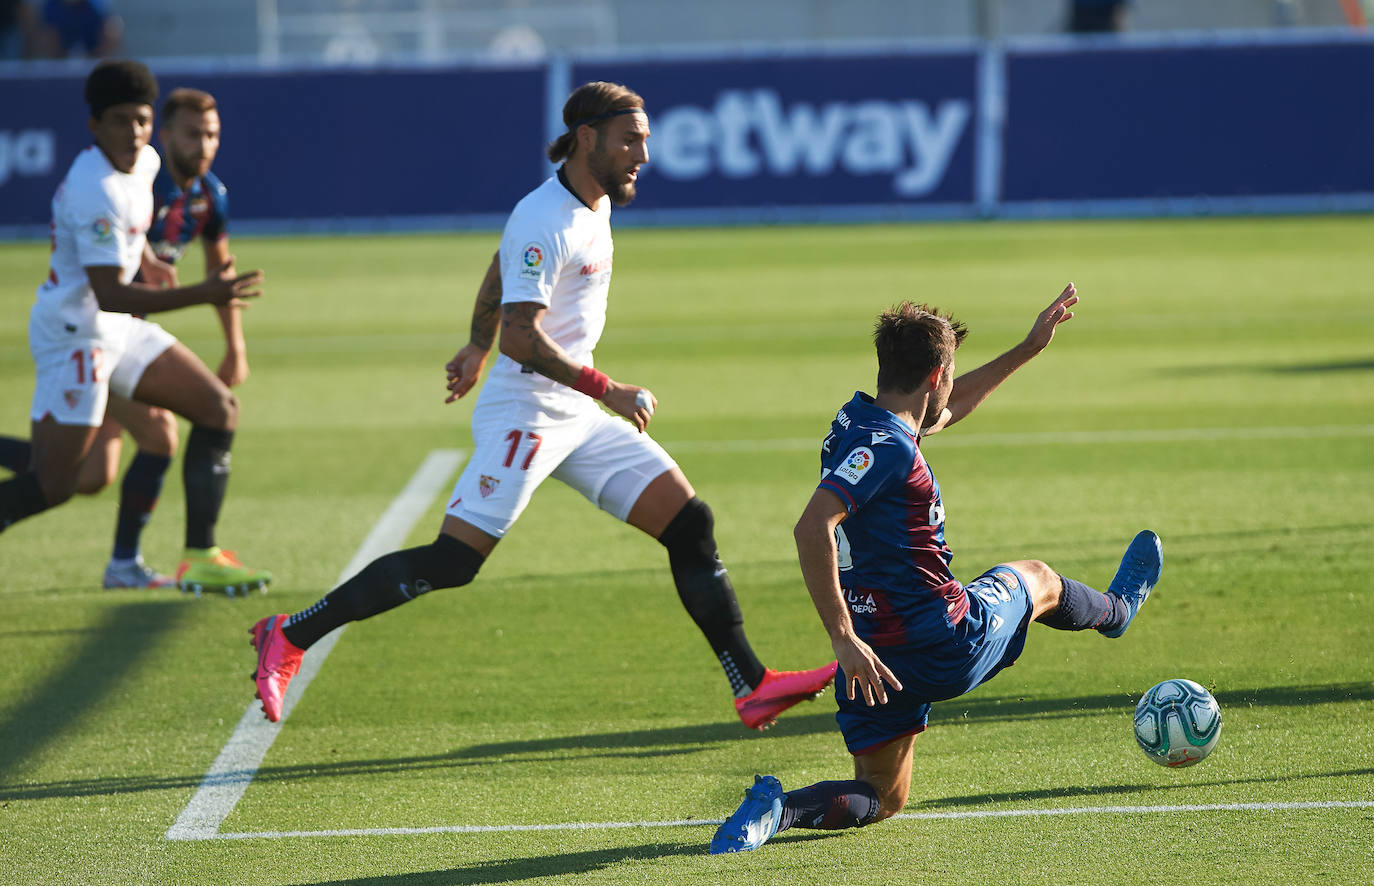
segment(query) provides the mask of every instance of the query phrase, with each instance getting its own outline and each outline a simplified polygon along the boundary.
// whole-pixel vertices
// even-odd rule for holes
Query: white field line
[[[1284,426],[1237,428],[1140,429],[1113,431],[1083,431],[962,434],[956,427],[929,438],[931,448],[1080,444],[1118,444],[1280,439],[1302,439],[1374,436],[1374,425],[1328,425],[1324,426]],[[775,439],[661,442],[671,452],[707,453],[781,451],[818,451],[823,434],[811,438],[779,438]]]
[[[712,827],[720,825],[722,820],[686,819],[688,820],[495,825],[466,825],[423,827],[367,828],[306,831],[276,831],[209,834],[201,839],[235,840],[375,836],[403,836],[437,834],[473,834],[541,831],[582,831],[674,827]],[[1312,801],[1306,802],[1245,803],[1188,805],[1120,806],[979,810],[897,814],[894,819],[921,820],[943,820],[1074,815],[1199,813],[1214,812],[1270,812],[1374,808],[1374,801]]]
[[[211,766],[195,794],[165,835],[166,840],[201,840],[215,838],[220,825],[232,811],[256,773],[289,714],[344,631],[339,627],[307,650],[300,669],[284,697],[281,721],[273,724],[264,717],[256,700],[249,704],[227,742]],[[443,490],[466,456],[460,450],[435,450],[429,453],[408,483],[380,517],[337,580],[336,585],[351,577],[374,559],[399,547],[437,494]]]

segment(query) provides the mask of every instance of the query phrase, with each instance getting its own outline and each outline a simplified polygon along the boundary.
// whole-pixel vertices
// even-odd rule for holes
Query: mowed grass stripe
[[[196,793],[165,835],[167,840],[197,840],[213,837],[226,817],[231,813],[253,778],[287,718],[344,631],[345,625],[327,635],[308,650],[283,702],[281,721],[273,724],[263,716],[256,701],[249,704],[231,736],[211,766]],[[433,499],[449,483],[466,455],[460,450],[437,450],[430,452],[405,487],[378,520],[337,580],[336,585],[348,579],[377,557],[399,548]]]

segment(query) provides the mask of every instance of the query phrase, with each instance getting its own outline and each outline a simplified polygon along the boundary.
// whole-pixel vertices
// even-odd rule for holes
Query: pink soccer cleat
[[[281,629],[288,616],[283,613],[259,620],[250,631],[252,635],[252,644],[258,652],[258,662],[254,677],[257,689],[256,696],[262,703],[262,708],[268,720],[275,722],[280,721],[284,696],[291,680],[299,670],[304,651],[293,644],[286,638]]]
[[[837,662],[833,661],[827,665],[813,670],[780,672],[766,669],[762,682],[747,696],[735,700],[735,706],[740,719],[748,728],[762,730],[776,722],[777,716],[799,702],[818,697],[833,680],[837,669]]]

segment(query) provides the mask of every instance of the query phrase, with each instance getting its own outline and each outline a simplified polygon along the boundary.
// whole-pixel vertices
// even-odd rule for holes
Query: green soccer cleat
[[[223,593],[231,597],[238,595],[245,596],[254,590],[261,590],[265,592],[272,579],[270,571],[247,568],[238,560],[235,552],[214,547],[200,550],[188,549],[177,571],[177,585],[184,592],[199,596],[206,591]]]

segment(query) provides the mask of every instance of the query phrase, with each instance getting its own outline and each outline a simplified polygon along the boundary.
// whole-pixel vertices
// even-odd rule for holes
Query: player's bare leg
[[[115,430],[115,442],[119,440],[119,427],[127,430],[138,448],[123,476],[113,549],[102,580],[104,588],[157,588],[174,585],[175,579],[148,566],[141,557],[141,535],[156,505],[166,472],[179,445],[176,417],[169,410],[133,401],[112,393],[107,406],[106,417],[94,450],[85,465],[90,466],[112,426]],[[117,466],[119,445],[115,445],[113,463],[106,467],[107,483],[112,481]]]
[[[0,531],[18,521],[65,502],[73,495],[76,489],[80,464],[94,442],[98,427],[59,424],[50,416],[31,423],[31,468],[26,471],[0,483]]]
[[[199,593],[203,590],[221,591],[231,595],[265,588],[272,578],[268,571],[245,567],[232,551],[223,550],[216,545],[215,530],[229,477],[231,448],[239,414],[238,402],[227,386],[181,343],[177,341],[148,365],[138,383],[133,399],[145,404],[164,407],[193,422],[183,461],[183,480],[186,492],[186,553],[176,575],[182,590]]]
[[[654,478],[635,501],[625,521],[658,540],[668,551],[673,578],[681,601],[710,644],[722,666],[734,692],[737,713],[746,726],[757,729],[771,725],[779,714],[800,701],[818,696],[834,677],[835,663],[809,671],[776,672],[764,667],[751,648],[743,629],[743,619],[732,584],[719,557],[714,536],[714,517],[709,507],[696,496],[692,486],[680,469],[675,467]]]
[[[878,801],[878,810],[868,822],[884,820],[900,812],[904,807],[909,795],[912,771],[913,748],[917,736],[911,735],[899,738],[868,754],[854,757],[855,779],[872,787]]]
[[[107,414],[89,450],[79,466],[76,490],[76,494],[91,495],[98,493],[112,483],[117,475],[122,451],[122,427],[118,421],[110,417],[107,405]]]

